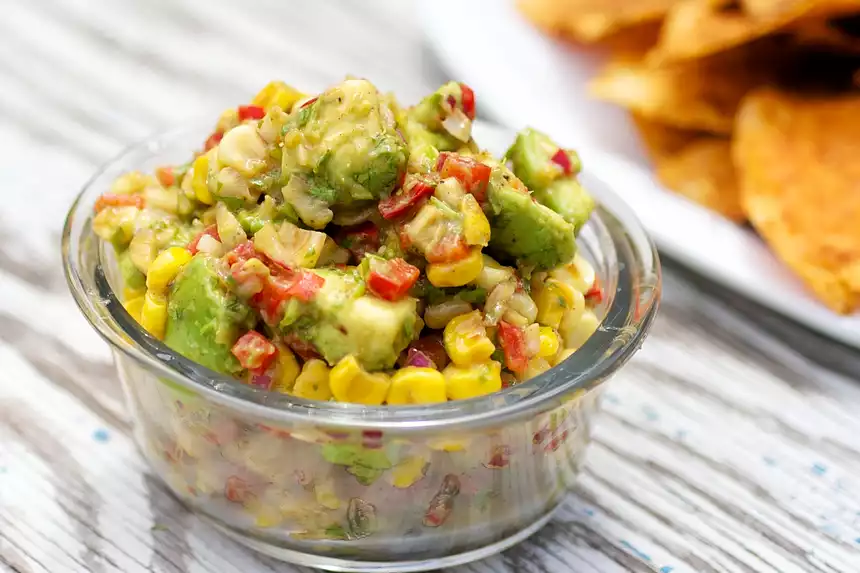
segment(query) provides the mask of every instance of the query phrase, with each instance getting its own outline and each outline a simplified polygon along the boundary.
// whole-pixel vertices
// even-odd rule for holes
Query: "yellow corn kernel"
[[[330,478],[324,478],[316,483],[314,487],[314,493],[317,503],[328,509],[335,510],[340,508],[341,502],[335,493],[333,480]]]
[[[547,371],[551,368],[551,364],[545,358],[539,357],[534,357],[529,360],[527,367],[522,375],[521,380],[527,380]]]
[[[150,265],[148,270],[146,282],[149,291],[162,292],[166,290],[169,284],[176,276],[182,268],[185,265],[191,260],[192,256],[191,252],[182,247],[171,247],[161,252],[153,261]]]
[[[556,279],[547,279],[543,286],[538,293],[535,300],[538,309],[537,322],[543,325],[557,329],[561,322],[565,310],[573,308],[576,300],[576,291],[569,285]]]
[[[325,401],[330,399],[332,395],[329,378],[330,370],[324,361],[319,359],[310,359],[304,364],[300,373],[296,378],[292,393],[296,396],[303,398]]]
[[[437,439],[427,440],[427,446],[436,451],[455,452],[464,451],[470,443],[470,439],[437,438]]]
[[[261,171],[266,165],[266,160],[268,153],[265,142],[259,134],[255,126],[250,124],[242,124],[226,132],[217,147],[217,155],[219,167],[228,166],[233,168],[246,177],[252,177]]]
[[[402,404],[423,404],[443,402],[447,401],[445,379],[443,375],[435,369],[409,366],[399,370],[391,377],[391,385],[386,402],[391,405]]]
[[[501,380],[501,363],[494,361],[490,361],[465,367],[452,364],[446,367],[443,373],[446,380],[446,389],[448,397],[453,400],[466,399],[489,394],[500,390],[502,385]]]
[[[116,178],[111,185],[110,192],[114,194],[124,195],[133,194],[143,190],[144,188],[153,178],[144,175],[139,171],[132,171],[123,174]]]
[[[330,384],[332,393],[337,401],[370,405],[381,405],[388,394],[391,383],[389,376],[383,373],[369,373],[364,370],[353,355],[348,355],[339,361],[331,371]]]
[[[563,362],[572,355],[576,349],[566,348],[560,351],[555,357],[553,365],[557,365]]]
[[[167,298],[162,294],[148,291],[144,296],[144,301],[141,308],[140,323],[148,332],[158,339],[162,339],[165,331],[167,316]]]
[[[580,314],[578,320],[565,321],[564,327],[561,332],[564,339],[565,347],[575,349],[581,347],[587,340],[597,329],[601,321],[594,312],[590,310],[586,310]]]
[[[429,462],[424,456],[417,455],[407,457],[399,462],[392,468],[388,475],[389,484],[397,488],[404,489],[409,487],[425,476]]]
[[[208,182],[209,178],[210,162],[214,149],[197,157],[193,163],[192,168],[192,174],[191,187],[195,197],[198,201],[207,205],[213,205],[215,202],[210,191]]]
[[[427,265],[426,271],[427,277],[431,284],[439,288],[462,286],[477,279],[480,274],[483,267],[483,258],[480,247],[476,247],[464,258],[458,261],[443,263],[432,263]]]
[[[295,356],[291,350],[285,346],[278,344],[278,355],[277,360],[276,375],[270,390],[282,393],[289,393],[295,384],[301,370],[297,360]],[[250,259],[253,261],[259,259]]]
[[[551,328],[543,325],[539,330],[539,350],[537,354],[538,357],[548,358],[554,356],[558,351],[560,345],[559,338],[555,331]]]
[[[137,288],[123,287],[123,301],[129,301],[136,298],[141,297],[145,294],[145,287]]]
[[[141,314],[145,299],[144,295],[139,295],[135,297],[127,298],[123,305],[126,310],[132,317],[135,321],[140,322],[141,320]]]
[[[455,364],[465,366],[486,361],[495,350],[495,346],[488,337],[483,322],[481,313],[477,310],[472,312],[454,317],[448,323],[443,332],[443,344],[448,355]]]
[[[275,105],[288,112],[296,102],[307,97],[302,93],[281,81],[272,81],[256,94],[252,100],[252,105],[260,106],[267,110]]]
[[[485,246],[489,243],[491,231],[489,222],[480,205],[473,195],[469,194],[465,194],[461,201],[460,208],[464,216],[463,223],[464,236],[467,244]]]

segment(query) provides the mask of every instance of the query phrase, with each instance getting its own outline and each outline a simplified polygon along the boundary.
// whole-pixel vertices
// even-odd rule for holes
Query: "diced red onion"
[[[250,378],[250,385],[259,388],[268,390],[270,388],[272,381],[272,376],[268,373],[261,374],[252,374]]]
[[[406,361],[406,366],[412,366],[424,368],[430,368],[437,369],[436,365],[430,357],[422,351],[415,348],[409,348]]]

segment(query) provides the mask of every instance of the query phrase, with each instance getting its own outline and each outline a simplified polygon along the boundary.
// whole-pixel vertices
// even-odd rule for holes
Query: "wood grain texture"
[[[255,555],[221,536],[184,509],[149,475],[129,436],[130,423],[107,349],[78,313],[62,280],[58,245],[63,216],[73,196],[97,165],[146,134],[241,101],[274,76],[314,91],[348,73],[366,76],[410,102],[445,79],[425,52],[410,3],[401,0],[320,2],[137,0],[107,2],[42,0],[4,3],[0,29],[0,353],[0,570],[33,573],[80,571],[109,572],[229,573],[310,571]],[[608,389],[585,472],[562,512],[539,535],[499,556],[457,569],[458,573],[634,572],[849,573],[860,571],[860,400],[860,355],[798,327],[668,264],[663,311],[642,351]]]

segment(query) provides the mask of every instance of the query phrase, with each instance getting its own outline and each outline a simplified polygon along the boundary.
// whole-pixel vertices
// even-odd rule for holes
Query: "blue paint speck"
[[[5,474],[7,472],[7,468],[4,466],[0,466],[0,474]]]
[[[603,397],[604,401],[614,404],[619,404],[620,400],[617,395],[610,393],[605,393]]]
[[[762,458],[762,460],[766,465],[771,466],[775,466],[777,461],[770,457],[766,456]]]
[[[97,429],[92,436],[94,440],[101,443],[105,443],[109,441],[110,435],[107,430],[103,429]]]
[[[812,466],[811,471],[815,474],[819,476],[821,476],[825,474],[827,470],[826,466],[823,465],[819,463],[817,463]]]
[[[682,441],[686,439],[688,432],[685,430],[678,430],[676,433],[676,438],[678,441]]]
[[[593,509],[585,509],[584,514],[590,517],[593,517],[595,512],[594,511]]]
[[[856,537],[858,538],[855,538],[854,542],[858,544],[860,544],[860,537]]]
[[[619,543],[624,547],[632,554],[636,557],[645,561],[651,561],[650,556],[644,553],[636,548],[631,544],[625,540],[623,540]]]
[[[659,569],[659,573],[671,573],[674,569],[674,567],[670,566],[664,566]]]

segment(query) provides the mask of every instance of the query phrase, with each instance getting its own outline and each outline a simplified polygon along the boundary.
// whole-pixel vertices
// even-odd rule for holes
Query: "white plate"
[[[452,76],[469,84],[475,91],[479,113],[486,114],[516,130],[528,125],[546,131],[566,146],[578,148],[587,171],[608,183],[636,212],[663,252],[693,269],[754,300],[833,338],[860,348],[860,316],[838,316],[811,297],[800,282],[772,254],[755,234],[665,190],[651,175],[634,129],[623,111],[587,97],[585,84],[599,63],[599,57],[575,49],[540,34],[517,13],[512,0],[481,1],[421,0],[418,13],[430,44]],[[482,127],[475,134],[481,144],[496,151],[506,147],[514,135]]]

